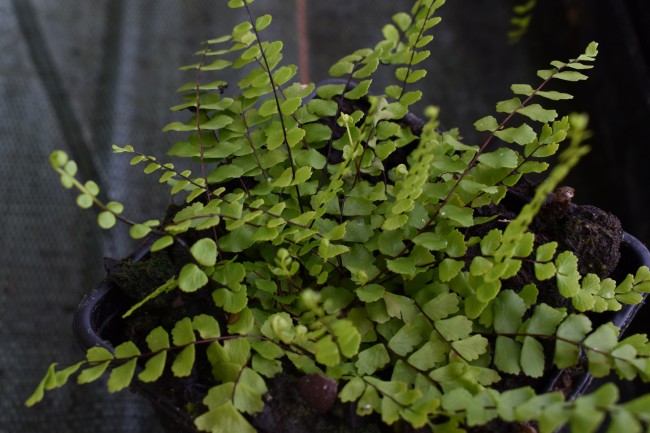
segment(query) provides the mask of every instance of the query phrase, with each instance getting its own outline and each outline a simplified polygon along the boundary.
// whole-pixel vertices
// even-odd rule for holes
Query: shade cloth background
[[[74,204],[74,195],[60,186],[46,159],[53,149],[65,149],[80,163],[82,179],[96,179],[104,196],[124,203],[130,218],[140,220],[158,217],[170,200],[166,189],[111,153],[110,144],[131,144],[144,152],[162,157],[175,138],[160,131],[175,116],[167,108],[179,102],[173,90],[190,79],[176,68],[193,61],[192,54],[203,40],[229,32],[232,25],[244,19],[240,12],[227,10],[224,0],[0,0],[0,188],[3,207],[0,217],[0,327],[0,432],[160,432],[147,403],[126,392],[110,396],[102,384],[63,388],[47,396],[44,403],[29,411],[22,406],[51,361],[72,362],[81,356],[70,330],[71,315],[84,293],[102,277],[102,256],[124,257],[134,246],[124,227],[105,233],[95,225],[93,212],[80,210]],[[441,105],[444,126],[458,126],[470,142],[479,139],[470,126],[476,119],[493,113],[494,102],[510,97],[509,83],[535,82],[535,70],[546,66],[549,59],[576,56],[592,38],[601,42],[601,56],[589,82],[572,88],[578,99],[562,108],[589,111],[592,121],[594,151],[573,174],[569,183],[577,187],[576,201],[593,203],[621,216],[625,229],[647,242],[650,238],[649,204],[648,133],[650,91],[648,77],[648,10],[643,1],[545,1],[537,10],[531,31],[521,43],[508,46],[505,36],[513,2],[489,0],[450,0],[441,11],[444,25],[436,28],[426,83],[427,104]],[[380,27],[395,12],[409,8],[410,1],[378,0],[306,0],[311,80],[323,79],[330,64],[354,49],[375,45]],[[254,14],[273,13],[274,21],[263,37],[285,39],[285,62],[298,63],[295,0],[260,0],[253,5]]]

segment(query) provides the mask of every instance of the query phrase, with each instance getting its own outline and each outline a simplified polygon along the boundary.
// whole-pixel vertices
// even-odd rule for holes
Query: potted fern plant
[[[590,376],[602,377],[613,371],[627,379],[648,379],[650,346],[645,335],[618,337],[650,288],[649,252],[604,211],[572,203],[573,190],[560,186],[567,173],[588,150],[585,115],[560,116],[547,105],[572,95],[552,89],[555,82],[584,80],[598,53],[596,42],[576,57],[539,71],[537,84],[513,84],[514,97],[496,104],[497,116],[487,115],[473,125],[486,136],[482,145],[465,144],[458,130],[440,130],[435,107],[426,109],[422,120],[409,110],[423,95],[414,85],[427,74],[417,66],[426,58],[442,0],[419,0],[382,29],[383,39],[373,48],[361,49],[341,59],[329,71],[333,79],[318,86],[293,82],[297,67],[282,64],[282,43],[262,38],[271,16],[254,17],[249,0],[229,0],[230,8],[245,8],[249,19],[235,26],[230,34],[208,41],[192,66],[194,79],[180,88],[184,101],[173,108],[183,119],[164,128],[184,135],[167,153],[194,162],[195,169],[182,169],[128,146],[114,146],[115,153],[129,155],[131,165],[144,165],[145,174],[157,173],[182,202],[169,208],[163,219],[136,223],[125,217],[121,203],[100,201],[96,183],[76,179],[76,164],[58,150],[49,159],[65,187],[78,189],[78,205],[99,208],[99,226],[109,229],[119,220],[130,225],[131,237],[143,240],[143,247],[131,257],[107,263],[108,278],[84,300],[75,325],[87,350],[84,360],[66,367],[53,363],[27,404],[31,406],[75,375],[79,383],[92,382],[107,374],[111,393],[134,385],[153,398],[176,423],[171,431],[251,432],[300,431],[395,431],[406,432],[553,431],[568,423],[573,431],[592,432],[609,416],[613,431],[640,431],[649,421],[648,396],[620,405],[614,384],[580,397]],[[391,70],[394,83],[378,89],[372,79],[379,67]],[[247,71],[237,84],[220,80],[219,71],[230,68]],[[527,174],[547,173],[540,183],[525,181]],[[556,155],[558,163],[549,171],[548,159]]]

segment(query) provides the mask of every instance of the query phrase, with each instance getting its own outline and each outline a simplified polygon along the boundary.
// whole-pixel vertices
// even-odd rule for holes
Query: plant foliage
[[[513,17],[509,20],[512,27],[508,34],[509,41],[513,43],[517,42],[525,35],[529,28],[533,15],[534,10],[537,5],[537,0],[523,0],[513,7]]]
[[[79,383],[89,383],[107,374],[111,393],[126,388],[133,381],[154,382],[168,369],[177,377],[189,376],[195,367],[198,347],[204,347],[217,383],[204,395],[205,410],[194,418],[198,430],[216,432],[253,432],[248,416],[262,411],[270,379],[287,369],[325,375],[339,383],[338,400],[355,404],[358,415],[378,414],[384,424],[453,432],[488,423],[496,418],[513,423],[537,422],[541,432],[550,432],[567,423],[576,432],[593,432],[607,415],[612,419],[610,431],[645,432],[650,414],[647,396],[621,405],[613,384],[571,402],[558,392],[535,391],[531,386],[502,388],[504,376],[539,377],[550,371],[584,363],[596,378],[614,372],[624,379],[648,379],[650,346],[645,336],[635,335],[619,340],[619,328],[595,319],[597,313],[621,309],[621,305],[638,303],[650,289],[650,271],[644,266],[621,282],[579,273],[575,254],[558,250],[557,242],[538,243],[529,227],[540,208],[585,152],[586,122],[584,116],[561,117],[549,104],[572,96],[552,89],[555,81],[583,81],[598,52],[594,42],[580,56],[539,71],[537,83],[512,85],[513,97],[496,104],[496,113],[474,122],[486,139],[481,145],[464,144],[458,130],[440,131],[434,107],[426,110],[427,120],[419,124],[409,108],[423,97],[415,85],[427,75],[423,65],[443,0],[416,0],[409,12],[396,14],[382,29],[383,39],[373,48],[360,49],[336,62],[329,71],[334,79],[318,87],[295,82],[296,66],[282,64],[282,41],[266,41],[263,30],[272,22],[268,14],[254,19],[247,0],[229,0],[230,8],[245,8],[250,19],[235,26],[231,33],[206,42],[195,63],[186,67],[196,78],[179,88],[183,101],[171,109],[186,118],[164,127],[183,136],[167,154],[195,161],[195,170],[184,169],[126,146],[112,148],[170,187],[186,203],[167,221],[133,222],[123,216],[123,205],[98,199],[99,186],[76,179],[76,164],[59,150],[50,159],[64,186],[78,190],[78,206],[99,208],[99,226],[110,229],[118,219],[130,225],[132,238],[153,237],[153,252],[180,246],[188,251],[187,261],[175,276],[131,308],[128,316],[163,293],[178,291],[191,295],[208,294],[227,320],[204,313],[181,319],[169,330],[158,325],[146,335],[146,348],[129,341],[109,350],[93,346],[83,361],[65,368],[53,363],[27,404],[32,405],[76,374]],[[476,230],[495,219],[477,211],[498,204],[525,174],[546,172],[552,156],[558,160],[516,217],[482,234]],[[549,281],[567,303],[561,307],[537,301],[541,281]],[[535,279],[512,289],[504,283],[531,265]],[[383,89],[372,78],[380,68],[389,70],[395,79]],[[243,70],[242,80],[230,84],[218,78],[223,69]]]

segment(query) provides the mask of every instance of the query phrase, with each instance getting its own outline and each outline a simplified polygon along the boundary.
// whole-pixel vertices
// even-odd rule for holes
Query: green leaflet
[[[111,371],[107,384],[109,392],[117,392],[129,386],[134,375],[137,361],[137,357],[140,353],[139,349],[131,342],[127,342],[120,345],[115,348],[115,358],[118,360],[126,360],[123,364],[116,367]]]
[[[359,350],[361,340],[361,336],[352,322],[348,320],[339,320],[330,325],[341,354],[347,358],[351,358],[357,354]]]
[[[338,106],[334,101],[328,101],[319,99],[315,99],[308,102],[307,107],[310,113],[320,117],[334,116],[337,112]]]
[[[506,290],[499,295],[494,304],[494,330],[499,333],[508,334],[517,333],[522,322],[522,318],[527,308],[522,298],[510,290]]]
[[[349,99],[358,99],[364,96],[368,93],[372,80],[364,80],[359,82],[355,88],[345,93],[344,96]]]
[[[536,377],[541,377],[544,372],[544,366],[545,360],[543,347],[539,341],[531,337],[525,337],[521,349],[521,358],[520,363],[522,370],[527,376]]]
[[[498,405],[497,410],[501,418],[507,421],[513,421],[517,420],[516,410],[519,405],[535,397],[535,391],[529,387],[523,387],[525,388],[520,388],[503,392],[498,400]]]
[[[487,351],[488,341],[485,337],[478,335],[472,335],[470,337],[451,343],[451,347],[464,359],[470,361],[476,360],[481,355]]]
[[[174,346],[178,347],[187,345],[194,342],[196,339],[192,325],[192,321],[188,318],[184,318],[176,323],[172,331],[172,337]]]
[[[539,281],[551,278],[556,275],[556,268],[554,264],[550,262],[555,254],[557,246],[557,242],[551,242],[546,244],[539,246],[536,253],[536,261],[534,265],[536,277]]]
[[[436,321],[443,319],[452,314],[458,312],[459,308],[458,309],[459,300],[457,295],[453,293],[444,293],[437,296],[422,306],[422,310],[430,320]]]
[[[92,382],[100,378],[104,373],[107,369],[109,365],[109,361],[105,361],[92,367],[87,368],[83,370],[80,374],[78,378],[78,383],[83,384]]]
[[[574,71],[565,71],[563,72],[559,72],[553,75],[553,78],[569,81],[579,81],[584,80],[588,78],[587,76],[581,73]]]
[[[501,372],[512,374],[519,374],[521,371],[521,343],[518,342],[511,338],[502,336],[498,336],[496,340],[494,360],[495,365]]]
[[[439,320],[435,322],[435,330],[439,333],[448,341],[453,341],[463,339],[469,337],[470,333],[472,330],[472,324],[471,320],[464,316],[459,315],[448,319]]]
[[[262,377],[252,369],[247,367],[242,370],[234,391],[233,402],[235,406],[239,411],[251,414],[261,412],[264,404],[262,398],[263,395],[267,393],[267,387]]]
[[[56,387],[60,387],[66,384],[70,377],[74,374],[80,369],[84,362],[78,362],[55,372],[54,377],[54,382]],[[52,384],[48,379],[45,384]]]
[[[166,362],[167,358],[167,352],[162,352],[150,358],[146,363],[143,371],[139,373],[138,378],[140,380],[143,382],[154,382],[162,376]]]
[[[55,363],[51,364],[46,374],[37,386],[35,390],[29,398],[25,402],[25,406],[32,407],[44,398],[45,392],[64,385],[66,384],[70,376],[79,370],[82,366],[84,362],[80,362],[57,372],[56,368],[57,364]],[[89,371],[86,368],[82,373]],[[90,378],[90,374],[85,375]],[[103,372],[103,370],[99,374],[100,376]],[[79,383],[83,383],[80,380]],[[104,367],[108,364],[106,363]]]
[[[104,211],[99,214],[97,218],[98,224],[101,228],[105,229],[109,229],[115,226],[116,222],[117,222],[116,218],[114,214],[108,211]]]
[[[234,291],[239,291],[242,287],[242,282],[246,273],[245,267],[239,263],[228,263],[217,267],[211,277],[216,281],[226,286]]]
[[[339,349],[332,336],[327,334],[326,336],[317,341],[315,348],[316,354],[316,361],[324,365],[331,367],[337,365],[341,361]]]
[[[440,251],[446,248],[448,242],[446,238],[438,234],[430,232],[425,232],[417,235],[412,241],[417,245],[422,246],[430,250]]]
[[[192,326],[195,331],[197,331],[202,339],[212,339],[217,338],[221,336],[221,332],[219,323],[214,317],[204,314],[193,317]]]
[[[632,433],[640,433],[643,431],[641,422],[637,419],[630,413],[626,411],[622,410],[614,412],[609,428],[608,432],[624,431]]]
[[[455,260],[450,258],[446,258],[440,263],[439,270],[440,279],[444,282],[449,281],[457,275],[461,271],[464,266],[464,262],[459,260]]]
[[[559,254],[555,262],[555,266],[557,270],[556,279],[559,292],[565,297],[569,298],[576,295],[579,290],[579,280],[580,276],[577,269],[577,257],[570,252],[566,251]]]
[[[487,166],[493,168],[513,168],[517,167],[518,163],[518,154],[512,150],[507,148],[501,148],[493,152],[484,153],[479,156],[478,160]]]
[[[387,314],[391,317],[400,319],[407,324],[412,322],[419,315],[419,311],[415,305],[415,303],[411,298],[386,292],[383,297]]]
[[[500,101],[496,105],[496,111],[504,113],[512,113],[519,110],[523,107],[522,102],[520,98],[515,97],[509,100]]]
[[[444,361],[450,350],[449,346],[445,343],[441,341],[428,341],[409,356],[408,361],[413,366],[422,370],[430,370]]]
[[[208,238],[204,238],[199,240],[191,247],[190,251],[199,264],[206,266],[214,266],[216,262],[217,250],[217,245],[212,239]]]
[[[358,358],[355,364],[357,368],[357,373],[362,376],[365,375],[370,375],[381,369],[383,367],[390,361],[390,357],[386,348],[383,344],[377,344],[367,349],[366,349],[359,353]],[[353,386],[361,393],[359,385]],[[350,392],[351,388],[347,391]]]
[[[507,128],[495,132],[494,135],[506,142],[511,143],[516,143],[522,145],[530,143],[535,139],[536,135],[532,128],[526,124],[524,124],[516,128]]]
[[[144,382],[152,382],[157,380],[163,373],[167,357],[167,353],[166,349],[170,348],[169,335],[162,327],[157,327],[149,333],[146,339],[148,346],[152,353],[160,352],[147,361],[143,370],[137,377]]]
[[[394,335],[388,343],[388,347],[394,352],[401,356],[405,356],[411,352],[415,346],[416,346],[422,341],[422,337],[420,333],[420,330],[417,326],[406,324]]]
[[[269,360],[255,353],[252,358],[251,366],[253,370],[266,377],[272,378],[283,371],[283,366],[279,360]]]
[[[541,105],[537,104],[531,104],[519,110],[518,109],[518,113],[523,115],[535,121],[542,122],[550,122],[556,119],[558,113],[554,110],[544,109]]]
[[[195,347],[193,343],[195,339],[194,331],[191,326],[189,319],[184,319],[176,324],[172,332],[173,340],[175,346],[185,347],[176,355],[171,368],[175,376],[180,377],[185,377],[190,375],[195,361]]]
[[[473,124],[477,131],[494,131],[498,128],[498,124],[496,119],[492,116],[487,116],[480,119]]]
[[[182,268],[178,278],[178,285],[180,289],[186,292],[193,292],[201,288],[208,282],[208,278],[204,271],[199,268],[198,266],[193,263],[188,263]]]
[[[618,329],[610,324],[606,324],[599,327],[584,340],[584,345],[587,351],[588,366],[590,373],[597,377],[602,377],[608,374],[612,367],[612,359],[606,354],[614,348],[617,342],[618,333]]]
[[[238,313],[246,307],[248,301],[246,288],[238,291],[234,291],[224,288],[221,289],[216,289],[212,294],[212,298],[216,306],[221,307],[228,313]]]
[[[531,318],[527,320],[525,326],[526,332],[533,334],[545,336],[549,336],[554,334],[558,325],[566,316],[566,312],[560,309],[555,309],[546,304],[539,304],[536,308]]]
[[[387,268],[391,271],[397,274],[401,274],[411,278],[415,275],[417,271],[416,264],[416,257],[403,257],[393,260],[387,260]]]
[[[574,431],[595,432],[606,416],[602,411],[598,410],[596,405],[589,402],[585,399],[581,399],[575,404],[578,406],[579,410],[572,414],[569,420],[569,424]]]
[[[196,418],[195,424],[200,430],[214,432],[223,432],[228,431],[246,433],[256,433],[256,429],[252,427],[246,419],[235,406],[230,401],[222,405],[212,409]]]
[[[363,393],[366,389],[366,385],[360,377],[356,377],[352,379],[343,387],[339,393],[339,398],[343,403],[355,401],[360,398]]]
[[[367,286],[361,287],[356,290],[357,297],[364,302],[373,302],[378,300],[382,298],[385,290],[382,286],[376,284],[372,284]]]

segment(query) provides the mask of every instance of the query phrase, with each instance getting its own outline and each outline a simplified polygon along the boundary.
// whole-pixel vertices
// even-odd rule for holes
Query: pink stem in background
[[[310,82],[309,65],[309,52],[308,29],[308,25],[306,7],[306,0],[296,0],[296,20],[298,44],[299,70],[299,78],[302,84],[306,84]]]

